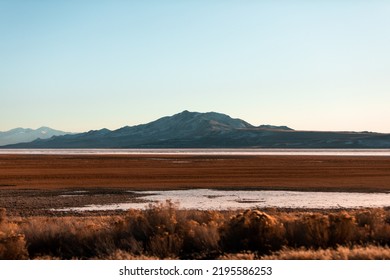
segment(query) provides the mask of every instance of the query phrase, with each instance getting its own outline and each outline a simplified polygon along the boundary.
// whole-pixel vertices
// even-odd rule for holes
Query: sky
[[[186,110],[200,112],[221,112],[256,125],[266,124],[283,125],[299,130],[362,131],[390,132],[390,1],[331,0],[327,1],[229,0],[148,1],[102,0],[0,0],[0,132],[17,127],[34,128],[46,126],[70,132],[79,132],[103,128],[116,129],[123,126],[145,123]]]

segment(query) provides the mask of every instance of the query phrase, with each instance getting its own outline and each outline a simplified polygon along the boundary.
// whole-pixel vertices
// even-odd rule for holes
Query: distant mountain
[[[48,127],[41,127],[35,130],[28,128],[17,128],[4,132],[0,132],[0,146],[33,141],[39,138],[42,139],[48,139],[54,136],[64,135],[68,133],[61,131],[52,129]]]
[[[365,132],[332,132],[310,131],[297,131],[285,126],[261,125],[256,127],[240,119],[234,119],[227,115],[213,112],[203,113],[184,111],[172,116],[164,117],[150,123],[134,126],[128,126],[112,131],[107,129],[95,130],[83,133],[60,136],[55,136],[49,139],[39,139],[29,143],[10,145],[2,148],[247,148],[379,148],[390,148],[390,134],[385,134]]]

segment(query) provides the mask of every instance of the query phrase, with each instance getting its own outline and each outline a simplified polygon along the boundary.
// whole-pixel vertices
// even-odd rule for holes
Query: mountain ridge
[[[340,132],[318,131],[297,131],[285,126],[262,125],[256,126],[238,118],[233,118],[225,114],[214,112],[200,113],[185,111],[173,115],[162,117],[149,123],[132,126],[125,126],[115,130],[103,129],[68,135],[54,136],[49,139],[40,139],[27,143],[4,146],[1,148],[390,148],[390,134],[366,132]]]
[[[56,136],[68,134],[70,133],[59,130],[53,129],[46,126],[42,126],[36,129],[19,127],[17,128],[11,129],[7,131],[0,132],[0,146],[16,144],[21,143],[27,143],[35,140],[39,138],[43,139],[47,139]]]

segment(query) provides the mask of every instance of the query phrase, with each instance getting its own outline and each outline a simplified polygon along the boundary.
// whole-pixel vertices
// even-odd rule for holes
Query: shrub
[[[119,246],[124,249],[136,254],[141,254],[145,252],[163,258],[169,257],[180,254],[183,241],[181,237],[177,232],[178,223],[176,217],[176,209],[174,204],[168,201],[164,204],[149,205],[149,208],[143,211],[130,210],[126,216],[125,222],[117,230],[117,236],[119,239]]]
[[[211,255],[219,253],[219,231],[218,233],[219,226],[217,222],[213,221],[203,222],[199,222],[194,220],[190,220],[183,223],[183,227],[180,229],[183,237],[183,258],[191,258],[195,256],[197,258],[210,258]]]
[[[6,216],[6,209],[0,209],[0,259],[6,260],[19,259],[28,259],[28,254],[26,248],[26,244],[24,235],[17,232],[17,225],[13,223],[8,222]]]
[[[356,220],[359,227],[359,239],[368,242],[373,242],[385,245],[390,245],[390,234],[389,213],[382,209],[368,209],[370,210],[359,211],[356,215]]]
[[[342,212],[329,214],[329,245],[331,246],[347,244],[351,242],[356,231],[356,225],[355,218],[346,212],[344,211]]]
[[[284,223],[286,230],[286,237],[287,241],[290,246],[299,247],[303,246],[308,248],[312,247],[316,248],[321,247],[326,247],[328,243],[329,239],[329,228],[330,224],[327,216],[319,213],[311,213],[307,214],[304,214],[297,218],[288,220]]]
[[[53,219],[42,217],[36,217],[31,219],[21,226],[28,242],[28,250],[30,257],[34,258],[46,255],[59,257],[63,259],[70,259],[75,258],[84,259],[103,254],[107,254],[115,250],[114,242],[109,231],[104,225],[99,218],[90,219],[86,218],[68,217],[64,217]]]
[[[220,230],[221,246],[223,250],[228,251],[237,252],[245,250],[256,251],[259,253],[266,253],[272,250],[278,249],[283,245],[284,229],[283,225],[273,217],[265,213],[258,210],[248,210],[232,217]]]

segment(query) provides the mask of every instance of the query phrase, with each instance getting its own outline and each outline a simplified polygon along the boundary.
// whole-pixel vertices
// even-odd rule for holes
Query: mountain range
[[[285,126],[262,125],[254,126],[243,120],[232,118],[227,115],[213,112],[203,113],[184,111],[172,116],[167,116],[146,124],[131,126],[126,126],[116,130],[101,129],[82,133],[56,136],[46,139],[38,139],[28,143],[22,143],[4,146],[3,148],[390,148],[390,134],[366,132],[337,132],[315,131],[297,131]]]
[[[39,138],[42,139],[46,139],[50,138],[54,136],[58,136],[62,135],[69,134],[68,132],[52,129],[48,127],[41,127],[37,129],[23,128],[17,128],[9,130],[10,131],[0,132],[0,146],[13,144],[33,141]]]

